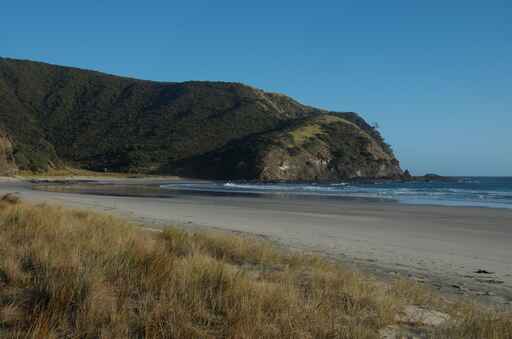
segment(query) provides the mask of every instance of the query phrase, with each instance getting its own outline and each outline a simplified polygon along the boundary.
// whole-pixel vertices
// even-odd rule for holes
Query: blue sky
[[[306,104],[337,111],[356,111],[371,122],[378,122],[386,139],[393,147],[403,166],[418,174],[433,172],[449,175],[512,175],[512,6],[512,1],[472,0],[303,1],[299,0],[269,1],[162,1],[20,1],[4,1],[0,14],[0,56],[35,60],[99,70],[115,74],[163,81],[210,80],[238,81],[291,96]]]

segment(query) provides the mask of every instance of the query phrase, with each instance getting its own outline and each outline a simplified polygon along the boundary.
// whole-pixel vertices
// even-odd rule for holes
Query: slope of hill
[[[382,177],[401,175],[400,167],[390,148],[383,140],[380,134],[355,113],[336,113],[305,106],[286,96],[265,92],[239,83],[206,82],[163,83],[118,77],[96,72],[35,62],[0,58],[0,135],[6,142],[6,161],[0,156],[1,167],[42,171],[65,164],[95,170],[123,171],[176,174],[209,178],[225,178],[301,180],[330,179],[365,176]]]
[[[369,178],[384,177],[400,177],[402,173],[398,162],[387,149],[362,129],[341,115],[327,115],[323,114],[296,120],[286,127],[232,142],[221,148],[177,163],[174,169],[196,177],[220,179],[240,179],[247,180],[256,179],[265,181],[284,180],[333,180],[344,178],[365,177]]]

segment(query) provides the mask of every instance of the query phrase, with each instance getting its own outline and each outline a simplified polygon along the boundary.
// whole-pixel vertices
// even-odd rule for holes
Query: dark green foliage
[[[362,118],[356,113],[352,112],[342,112],[344,113],[339,113],[342,117],[354,123],[370,135],[374,139],[379,143],[384,150],[390,154],[394,154],[390,145],[386,143],[381,135],[378,131],[376,127],[370,125]]]
[[[259,134],[289,126],[297,119],[327,113],[321,110],[305,106],[283,95],[268,93],[237,83],[207,82],[163,83],[124,78],[95,72],[34,62],[0,58],[0,129],[4,129],[13,141],[17,165],[22,169],[45,170],[50,166],[60,166],[63,161],[94,170],[160,172],[174,174],[183,162],[195,159],[209,159],[208,155],[227,147],[236,153],[238,142],[248,143]],[[384,145],[381,135],[355,113],[340,113],[366,131]],[[223,169],[232,165],[229,157],[221,160],[227,162]]]

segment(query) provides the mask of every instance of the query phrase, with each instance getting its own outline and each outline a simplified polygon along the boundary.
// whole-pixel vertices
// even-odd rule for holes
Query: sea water
[[[308,195],[332,197],[343,197],[366,198],[388,200],[411,204],[423,204],[457,206],[467,206],[501,208],[512,208],[512,177],[451,177],[440,180],[396,181],[380,181],[360,183],[354,182],[308,183],[264,183],[242,182],[195,182],[177,183],[162,185],[163,189],[229,193],[248,193],[280,195],[281,196]]]

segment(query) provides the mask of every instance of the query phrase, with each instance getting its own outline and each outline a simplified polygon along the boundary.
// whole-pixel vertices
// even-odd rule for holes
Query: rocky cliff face
[[[237,179],[271,181],[280,180],[306,181],[363,178],[400,178],[403,174],[398,161],[390,151],[381,145],[365,131],[354,123],[336,115],[325,114],[301,120],[280,131],[275,131],[249,138],[241,142],[229,145],[221,150],[182,163],[184,173],[194,173],[200,177],[212,176],[217,179]]]
[[[13,147],[11,142],[9,138],[5,132],[0,130],[0,176],[10,176],[16,174],[17,168],[14,157],[13,152]]]
[[[341,178],[352,178],[397,177],[403,174],[397,160],[380,146],[370,135],[354,124],[340,117],[326,115],[307,120],[282,133],[278,133],[274,138],[275,142],[270,145],[261,155],[260,162],[261,171],[258,177],[262,180],[335,180]]]

